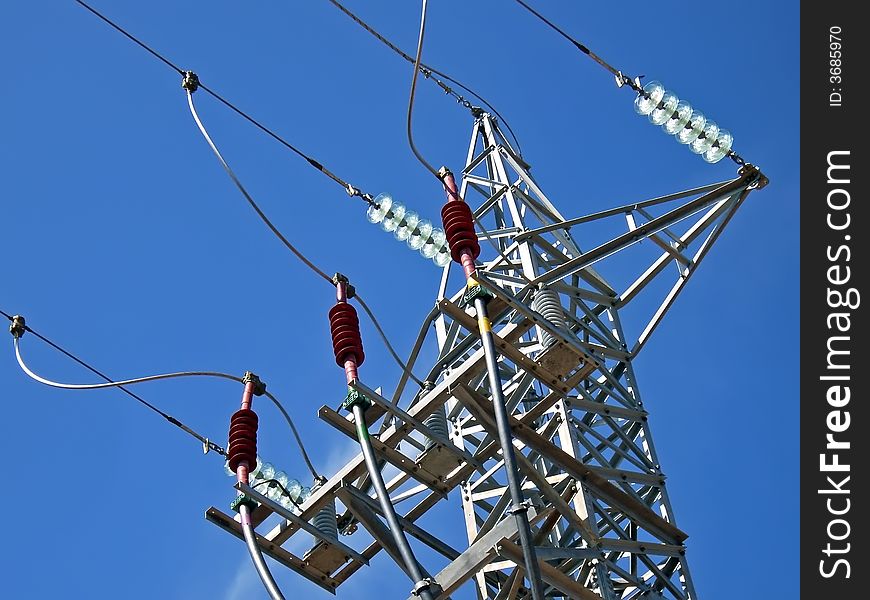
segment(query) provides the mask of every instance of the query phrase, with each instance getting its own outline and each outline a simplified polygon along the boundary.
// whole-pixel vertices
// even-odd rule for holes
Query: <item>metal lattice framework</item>
[[[542,575],[549,598],[614,599],[696,599],[685,557],[685,534],[677,527],[631,363],[749,192],[767,183],[756,167],[744,165],[735,179],[566,220],[531,177],[526,163],[511,149],[491,115],[483,113],[475,120],[460,192],[475,211],[483,251],[479,260],[478,283],[491,294],[489,310],[518,463]],[[394,474],[387,486],[405,531],[443,557],[439,572],[431,574],[445,598],[468,581],[483,599],[527,598],[516,521],[512,518],[484,360],[473,308],[464,301],[464,281],[456,283],[449,267],[443,271],[437,304],[423,330],[432,325],[440,354],[428,377],[432,384],[404,410],[358,381],[351,386],[375,403],[366,413],[370,426],[383,419],[373,443],[379,456]],[[253,513],[256,526],[277,513],[276,524],[260,538],[265,553],[331,592],[384,548],[395,559],[398,553],[379,515],[381,508],[371,496],[363,458],[359,454],[313,493],[298,516],[245,487],[262,505]],[[461,498],[468,546],[455,549],[442,540],[443,523],[426,515],[452,491]],[[345,507],[338,524],[350,537],[348,546],[323,534],[309,523],[321,508],[336,500]],[[315,537],[316,545],[300,557],[288,550],[286,542],[302,529]],[[324,405],[318,415],[353,439],[352,420]],[[206,517],[240,537],[239,523],[213,507]],[[638,336],[628,338],[621,316],[637,324]],[[422,336],[410,363],[415,362]]]

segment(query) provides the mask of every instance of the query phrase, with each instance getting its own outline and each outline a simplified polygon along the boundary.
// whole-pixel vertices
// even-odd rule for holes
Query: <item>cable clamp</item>
[[[337,288],[340,283],[344,283],[346,287],[346,291],[347,299],[352,299],[355,295],[355,287],[350,283],[348,277],[340,273],[336,272],[331,279],[332,282]]]
[[[420,596],[421,592],[425,590],[429,590],[435,582],[430,578],[425,578],[415,583],[412,593],[415,596]]]
[[[184,72],[182,81],[181,86],[190,93],[194,93],[199,88],[200,84],[197,74],[194,72],[189,70]]]
[[[21,315],[14,315],[12,318],[9,329],[10,333],[17,339],[22,337],[26,331],[26,327],[25,318]]]
[[[243,384],[254,383],[254,395],[261,396],[265,394],[266,390],[266,384],[260,380],[258,376],[252,372],[246,371],[243,377]]]
[[[350,388],[347,395],[341,405],[341,409],[351,411],[354,406],[358,404],[362,405],[364,410],[366,410],[373,405],[373,402],[364,395],[358,391]]]
[[[642,78],[646,76],[644,75],[639,75],[633,80],[635,85],[634,89],[640,91],[637,93],[642,93],[643,87],[642,82]]]
[[[249,496],[244,494],[239,494],[235,499],[230,505],[230,509],[238,513],[240,505],[245,505],[252,511],[259,507],[259,503]]]
[[[531,502],[529,500],[525,500],[518,505],[514,505],[508,509],[508,513],[512,515],[516,515],[521,513],[525,515],[532,506]]]
[[[615,78],[617,87],[620,88],[624,86],[628,82],[628,78],[620,71],[617,71]]]
[[[459,307],[462,308],[472,305],[475,299],[480,298],[486,303],[495,298],[495,296],[475,279],[473,277],[469,277],[466,284],[466,289],[459,303]]]
[[[352,185],[348,183],[345,188],[347,193],[350,197],[361,196],[362,196],[362,194],[360,190]]]

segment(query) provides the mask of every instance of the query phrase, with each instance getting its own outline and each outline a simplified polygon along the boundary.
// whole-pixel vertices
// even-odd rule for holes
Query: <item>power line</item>
[[[516,153],[522,157],[522,153],[518,139],[507,121],[488,101],[471,89],[457,80],[442,72],[420,61],[418,68],[425,77],[431,80],[447,94],[455,98],[458,103],[469,109],[474,109],[470,102],[432,74],[434,74],[454,84],[479,101],[504,124],[516,147]],[[337,0],[328,1],[361,27],[409,63],[414,64],[415,60],[368,24]]]
[[[424,387],[424,382],[414,375],[409,366],[404,362],[400,358],[391,345],[385,333],[373,313],[360,295],[356,292],[354,297],[358,303],[371,320],[377,331],[395,362],[398,364],[405,374],[421,387]]]
[[[10,331],[13,336],[13,343],[17,361],[23,372],[35,381],[51,387],[70,390],[92,390],[116,387],[127,393],[174,424],[178,425],[193,435],[210,449],[217,451],[222,455],[226,455],[224,449],[212,444],[208,439],[203,437],[127,390],[125,386],[174,378],[189,377],[209,377],[225,379],[245,384],[246,378],[220,372],[206,371],[186,371],[148,376],[119,381],[114,381],[34,331],[24,324],[24,318],[11,316],[1,311],[11,322]],[[41,377],[30,369],[25,362],[20,350],[20,339],[25,331],[28,331],[104,379],[107,383],[97,384],[73,384],[57,382]],[[290,427],[302,456],[316,481],[322,478],[312,464],[297,429],[288,412],[274,395],[266,391],[264,386],[263,394],[278,408]]]
[[[407,114],[407,136],[412,151],[421,164],[443,184],[443,173],[436,171],[419,152],[414,144],[412,132],[412,114],[415,94],[417,75],[420,69],[425,30],[427,11],[427,0],[422,0],[420,28],[419,32],[410,93]],[[472,217],[487,239],[506,264],[510,264],[509,260],[496,244],[487,230],[476,216],[472,213]],[[525,275],[520,272],[519,273],[528,283],[532,283]]]
[[[332,279],[309,259],[291,243],[269,219],[250,195],[221,154],[205,128],[197,113],[193,100],[193,94],[196,90],[195,81],[191,78],[196,76],[189,72],[185,76],[185,81],[184,85],[186,90],[189,108],[195,122],[206,141],[228,175],[252,208],[275,235],[289,250],[317,275],[331,283]]]
[[[374,203],[372,196],[362,191],[335,175],[320,163],[289,143],[276,133],[203,84],[193,72],[183,70],[134,36],[81,0],[74,0],[79,4],[183,76],[185,83],[193,77],[191,85],[204,91],[304,159],[319,171],[338,183],[352,196],[358,196],[370,205]],[[249,203],[268,227],[282,242],[291,251],[320,277],[333,281],[326,274],[309,260],[289,242],[273,224],[250,196],[224,160],[201,124],[190,99],[189,103],[195,119],[201,131],[231,178]],[[407,368],[398,356],[371,311],[366,308],[367,313],[381,336],[389,352],[403,370]],[[415,381],[420,381],[415,377]]]
[[[616,77],[619,85],[626,85],[637,92],[642,93],[643,89],[632,79],[613,67],[593,52],[586,46],[571,36],[522,0],[514,0],[519,4],[560,35],[571,43],[578,49],[607,70]]]
[[[307,266],[317,275],[331,284],[335,283],[334,278],[329,277],[323,270],[318,267],[293,245],[268,218],[253,199],[223,157],[208,133],[197,113],[193,100],[193,94],[196,90],[195,80],[191,80],[192,73],[188,72],[185,76],[185,88],[187,92],[188,104],[192,115],[201,133],[224,168],[236,186],[264,222],[277,237]],[[397,354],[375,316],[359,295],[355,293],[354,295],[357,301],[369,317],[384,343],[389,353],[403,371],[422,387],[423,382],[413,375]]]
[[[412,131],[412,117],[416,86],[422,52],[425,30],[427,7],[427,0],[422,0],[420,26],[413,72],[408,104],[406,124],[406,132],[410,147],[413,153],[420,163],[434,176],[441,182],[442,178],[432,165],[426,161],[417,149],[414,143]]]
[[[226,450],[200,434],[176,418],[163,411],[133,392],[118,384],[118,389],[149,409],[165,419],[170,423],[184,431],[199,441],[204,447],[226,457]],[[49,339],[34,330],[29,326],[25,326],[25,330],[85,368],[99,377],[110,383],[115,383],[111,378]],[[12,323],[14,317],[0,309],[0,313]]]
[[[263,124],[207,86],[197,80],[197,85],[207,93],[271,137],[302,158],[310,165],[343,187],[349,195],[359,197],[368,203],[372,204],[372,197],[336,175],[321,163],[292,144]],[[80,5],[175,71],[184,76],[187,72],[166,58],[151,47],[137,38],[113,21],[86,3],[82,0],[74,0]]]
[[[640,77],[633,79],[609,64],[583,44],[571,36],[522,0],[515,1],[601,66],[613,74],[619,87],[626,86],[637,92],[636,107],[641,114],[652,116],[657,110],[661,110],[663,119],[653,121],[657,125],[671,124],[674,129],[665,129],[669,135],[685,130],[677,138],[682,144],[690,144],[694,153],[705,155],[704,159],[713,164],[726,156],[741,167],[748,163],[732,149],[733,136],[705,118],[702,113],[694,113],[689,105],[679,102],[678,98],[672,93],[666,95],[666,90],[657,82],[649,82],[645,88],[640,85]],[[641,100],[645,101],[645,109],[641,110],[638,104]],[[709,125],[709,136],[705,125]],[[648,90],[655,88],[655,93]],[[671,99],[666,103],[665,98]],[[693,139],[697,145],[692,144]]]

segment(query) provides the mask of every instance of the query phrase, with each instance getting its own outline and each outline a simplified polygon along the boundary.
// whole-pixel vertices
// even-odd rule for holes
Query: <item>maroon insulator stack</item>
[[[230,469],[235,472],[241,462],[247,462],[249,468],[253,470],[257,460],[257,436],[258,418],[255,412],[249,409],[241,409],[232,415],[229,434],[228,460]]]
[[[463,201],[451,200],[444,205],[441,211],[443,226],[450,249],[452,259],[456,262],[461,264],[461,252],[467,249],[475,260],[480,255],[480,248],[474,226],[473,218],[470,207]]]
[[[362,365],[365,359],[359,326],[359,320],[355,308],[346,302],[339,302],[328,312],[336,362],[339,366],[344,367],[349,354],[355,357],[357,366]]]

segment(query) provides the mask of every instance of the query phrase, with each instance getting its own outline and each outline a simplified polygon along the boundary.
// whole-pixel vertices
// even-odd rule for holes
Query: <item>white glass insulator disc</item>
[[[665,89],[661,83],[657,81],[652,81],[644,86],[643,93],[638,95],[635,99],[634,104],[636,112],[642,115],[649,115],[660,103],[665,93]]]
[[[367,211],[366,215],[369,222],[377,224],[383,220],[386,214],[392,206],[393,200],[391,196],[387,194],[379,194],[374,200],[374,204],[370,205]]]
[[[260,477],[260,472],[262,468],[263,463],[258,455],[256,461],[255,467],[249,473],[249,481],[252,481]]]
[[[692,117],[693,109],[688,102],[680,101],[669,119],[663,123],[662,127],[665,132],[672,135],[676,134],[683,129]]]
[[[733,137],[728,130],[720,130],[716,143],[704,153],[703,159],[710,163],[715,163],[727,156],[731,149],[733,144]]]
[[[270,499],[276,502],[280,502],[281,499],[284,495],[280,488],[273,482],[268,488],[264,495],[265,495]]]
[[[375,203],[369,206],[368,210],[366,210],[366,217],[369,221],[369,223],[379,223],[384,220],[387,213],[393,205],[393,197],[388,194],[378,194],[375,199]]]
[[[655,108],[649,115],[650,121],[655,125],[662,125],[670,119],[674,113],[679,103],[679,99],[675,94],[668,92],[664,96],[658,107]]]
[[[297,500],[301,492],[302,487],[299,481],[295,479],[290,479],[285,487],[290,496],[293,500]]]
[[[416,230],[412,232],[407,241],[408,244],[412,249],[417,250],[421,249],[425,241],[428,239],[432,232],[433,226],[428,220],[422,219],[418,224]]]
[[[689,121],[675,136],[678,141],[683,144],[688,144],[694,142],[703,131],[706,124],[706,118],[701,112],[694,112]]]
[[[426,258],[434,258],[438,251],[439,247],[430,234],[430,237],[424,241],[423,245],[420,249],[421,254]]]
[[[259,473],[259,478],[265,480],[274,479],[276,471],[272,463],[266,462],[261,465]]]
[[[399,241],[403,241],[407,240],[411,233],[417,226],[420,220],[420,218],[415,212],[411,211],[406,213],[403,220],[395,230],[394,235]]]
[[[448,265],[452,260],[449,249],[445,243],[439,250],[436,254],[433,259],[436,265],[440,267],[444,267]]]
[[[382,227],[385,231],[390,232],[394,231],[402,221],[406,212],[405,206],[394,201],[390,210],[384,218],[381,224]]]
[[[703,154],[712,147],[713,143],[717,140],[719,132],[719,126],[714,122],[707,122],[707,123],[704,129],[704,136],[698,138],[691,143],[690,150],[697,154]]]
[[[446,243],[446,235],[442,229],[438,228],[434,228],[430,236],[437,248],[439,248]]]

